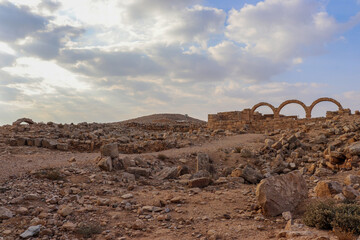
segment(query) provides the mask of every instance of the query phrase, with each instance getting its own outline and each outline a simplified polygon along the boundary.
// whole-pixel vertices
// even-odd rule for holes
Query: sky
[[[29,117],[35,121],[72,122],[113,122],[156,113],[179,113],[206,120],[208,114],[227,111],[238,111],[264,101],[277,106],[287,99],[299,99],[309,106],[316,98],[331,97],[353,111],[360,109],[360,0],[266,0],[262,1],[248,0],[84,0],[0,0],[0,125],[11,123],[20,117]],[[324,102],[314,107],[314,116],[324,116],[327,110],[337,110],[336,104]],[[282,114],[305,116],[304,110],[297,104],[289,104],[282,110]],[[260,113],[270,113],[267,107],[259,107]]]

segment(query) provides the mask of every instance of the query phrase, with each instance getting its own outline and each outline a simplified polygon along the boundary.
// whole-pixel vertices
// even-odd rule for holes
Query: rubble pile
[[[205,240],[228,239],[338,239],[332,232],[318,230],[305,226],[301,217],[307,202],[330,199],[336,202],[350,202],[360,205],[360,120],[357,115],[335,116],[293,127],[264,131],[260,134],[231,132],[223,129],[208,129],[202,125],[158,123],[119,123],[107,124],[87,123],[75,124],[35,123],[27,119],[27,125],[22,125],[20,120],[14,125],[1,127],[0,162],[20,160],[20,156],[48,157],[51,162],[57,154],[61,162],[60,167],[52,168],[37,167],[29,171],[22,171],[20,166],[18,175],[10,175],[2,180],[0,187],[0,239],[140,239],[198,239]],[[80,163],[75,156],[82,156],[83,151],[95,152],[90,161]]]

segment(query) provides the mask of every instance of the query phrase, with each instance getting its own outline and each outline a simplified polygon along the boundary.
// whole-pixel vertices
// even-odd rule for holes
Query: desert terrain
[[[358,115],[335,115],[331,117],[315,119],[295,127],[285,124],[279,129],[244,129],[232,130],[208,128],[206,122],[178,114],[158,114],[122,122],[65,124],[53,123],[35,123],[30,119],[21,119],[13,124],[0,126],[0,239],[150,239],[174,240],[181,239],[215,240],[220,239],[357,239],[356,230],[337,225],[340,229],[308,226],[304,221],[304,214],[313,200],[330,199],[335,202],[357,204],[360,199],[360,171],[358,164],[360,160],[360,120]]]

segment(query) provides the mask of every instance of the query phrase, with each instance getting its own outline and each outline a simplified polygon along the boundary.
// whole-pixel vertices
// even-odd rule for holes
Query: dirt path
[[[29,147],[17,147],[18,154],[14,154],[4,153],[0,156],[0,181],[4,181],[11,176],[19,176],[27,172],[34,170],[46,168],[53,168],[66,166],[70,164],[68,161],[70,158],[75,157],[76,161],[75,165],[81,165],[88,164],[94,158],[100,154],[98,153],[74,153],[68,152],[52,151],[44,149],[36,149]],[[38,151],[35,154],[34,151]]]
[[[218,149],[233,148],[241,146],[244,147],[255,148],[259,146],[264,143],[265,136],[261,134],[243,134],[241,135],[229,136],[222,139],[209,142],[202,144],[202,145],[186,147],[187,148],[173,149],[165,150],[160,152],[152,153],[145,153],[139,155],[154,155],[163,154],[169,157],[176,157],[180,155],[189,154],[195,152],[204,152],[209,153],[217,151]],[[122,154],[119,156],[133,156],[138,154],[131,154],[133,155],[126,154]]]

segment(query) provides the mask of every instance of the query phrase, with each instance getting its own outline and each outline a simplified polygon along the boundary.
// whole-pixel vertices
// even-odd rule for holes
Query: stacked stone
[[[101,169],[106,171],[119,170],[124,168],[123,162],[119,159],[119,155],[118,144],[116,143],[111,143],[105,145],[101,147],[101,157],[98,162],[98,165]]]

